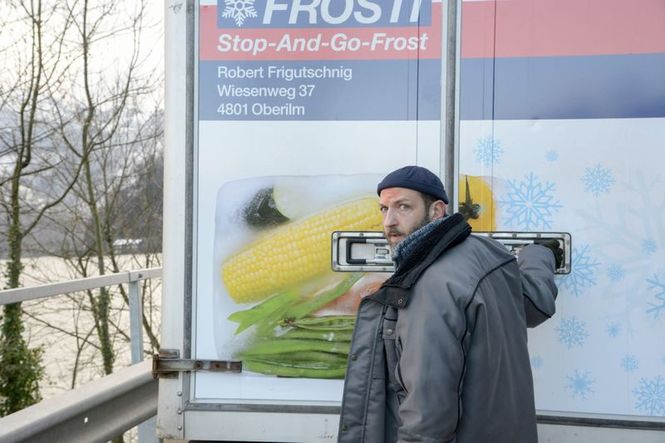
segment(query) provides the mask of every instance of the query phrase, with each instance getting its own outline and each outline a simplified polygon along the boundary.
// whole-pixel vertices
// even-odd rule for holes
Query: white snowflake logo
[[[222,13],[222,18],[232,18],[238,27],[243,26],[246,18],[255,18],[258,14],[254,6],[255,0],[225,0],[226,7]]]

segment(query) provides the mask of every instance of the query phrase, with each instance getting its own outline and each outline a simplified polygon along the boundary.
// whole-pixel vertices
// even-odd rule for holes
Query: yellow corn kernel
[[[276,229],[267,236],[255,241],[246,248],[223,263],[221,273],[228,293],[235,301],[243,303],[261,300],[278,291],[304,282],[329,270],[331,266],[331,236],[334,231],[381,230],[381,217],[376,198],[367,197],[334,207],[298,221],[293,222]]]

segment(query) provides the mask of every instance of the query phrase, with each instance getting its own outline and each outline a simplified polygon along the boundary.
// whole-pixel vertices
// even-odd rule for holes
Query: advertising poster
[[[572,234],[572,273],[557,277],[559,291],[556,316],[529,333],[529,343],[537,409],[578,414],[613,414],[660,420],[665,416],[665,181],[662,165],[665,160],[665,37],[663,2],[647,0],[628,4],[620,1],[595,0],[582,3],[571,1],[464,2],[461,69],[460,200],[481,205],[483,228],[504,231],[563,231]]]
[[[331,272],[331,236],[334,231],[381,230],[376,185],[387,171],[408,164],[420,164],[439,172],[441,165],[442,3],[429,0],[378,1],[324,0],[306,1],[268,0],[200,1],[198,25],[196,191],[193,349],[196,359],[243,360],[242,374],[196,374],[195,398],[207,401],[222,398],[232,402],[339,402],[355,313],[360,298],[377,288],[387,275]]]

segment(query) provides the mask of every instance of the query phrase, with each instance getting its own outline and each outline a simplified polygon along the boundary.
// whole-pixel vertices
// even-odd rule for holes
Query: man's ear
[[[430,205],[429,212],[429,216],[430,220],[434,220],[442,218],[445,215],[446,205],[442,200],[438,200]]]

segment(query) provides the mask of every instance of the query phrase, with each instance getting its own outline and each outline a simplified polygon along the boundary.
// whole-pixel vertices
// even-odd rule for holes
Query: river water
[[[40,391],[43,399],[50,398],[60,393],[104,376],[103,365],[88,292],[78,292],[23,303],[25,335],[30,347],[41,347],[43,351],[42,360],[44,368],[44,375],[40,384]],[[82,278],[80,273],[75,272],[71,262],[55,257],[39,257],[24,260],[24,271],[22,277],[22,286],[27,287]],[[110,317],[110,334],[116,354],[114,370],[130,365],[129,312],[119,287],[110,287],[112,298]],[[149,319],[155,335],[159,338],[159,305],[161,297],[161,278],[143,281],[141,285],[144,299],[144,313]],[[161,266],[159,257],[131,256],[118,256],[119,268],[124,271]],[[144,332],[144,349],[148,354],[152,352],[148,338]],[[93,291],[93,297],[99,294],[99,289]],[[92,270],[95,266],[90,262],[88,268]],[[88,276],[96,275],[91,271]]]

